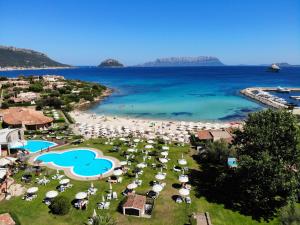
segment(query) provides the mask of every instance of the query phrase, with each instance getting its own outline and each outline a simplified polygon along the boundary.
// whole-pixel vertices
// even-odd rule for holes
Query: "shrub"
[[[54,198],[50,206],[51,211],[53,214],[62,215],[66,215],[69,211],[71,206],[70,202],[68,198],[64,196],[59,196],[55,198]]]

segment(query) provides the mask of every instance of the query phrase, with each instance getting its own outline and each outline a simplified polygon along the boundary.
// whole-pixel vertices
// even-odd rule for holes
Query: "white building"
[[[0,130],[0,157],[3,156],[5,156],[5,151],[7,156],[8,155],[10,154],[10,149],[12,148],[16,148],[25,144],[24,135],[24,133],[22,129],[12,129],[6,128]]]

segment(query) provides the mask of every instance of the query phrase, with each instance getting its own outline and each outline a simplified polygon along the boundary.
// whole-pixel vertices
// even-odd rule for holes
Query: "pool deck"
[[[117,159],[113,157],[109,156],[105,156],[102,151],[94,148],[86,147],[82,147],[78,148],[73,148],[53,151],[51,150],[48,152],[39,152],[31,154],[28,163],[32,165],[36,165],[34,161],[35,161],[36,157],[37,157],[43,154],[52,153],[61,153],[69,151],[82,149],[89,150],[93,151],[97,153],[97,158],[102,158],[107,159],[113,162],[113,166],[111,170],[102,175],[90,177],[79,176],[75,174],[70,170],[73,168],[67,168],[59,167],[55,165],[50,163],[46,163],[46,164],[41,163],[40,166],[45,166],[51,169],[57,170],[63,170],[66,176],[72,179],[82,181],[89,181],[102,179],[113,175],[114,168],[116,167],[120,167],[120,161]]]

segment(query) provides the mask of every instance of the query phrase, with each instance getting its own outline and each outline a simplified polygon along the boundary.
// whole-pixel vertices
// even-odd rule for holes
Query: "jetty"
[[[240,91],[241,94],[270,107],[278,109],[286,109],[290,108],[290,106],[288,102],[282,98],[270,94],[270,92],[282,92],[282,90],[277,87],[250,87]],[[300,88],[284,88],[285,92],[300,92]],[[299,109],[299,107],[295,107],[295,109]]]

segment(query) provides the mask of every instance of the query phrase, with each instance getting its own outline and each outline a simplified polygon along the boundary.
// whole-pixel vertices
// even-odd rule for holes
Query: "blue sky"
[[[300,64],[300,0],[177,0],[153,0],[149,1],[135,0],[54,0],[43,1],[35,0],[0,0],[0,44],[34,49],[44,52],[58,61],[74,65],[96,65],[102,60],[109,57],[116,58],[128,65],[132,65],[155,59],[159,57],[178,56],[190,56],[209,55],[219,57],[225,64],[256,64],[286,61],[293,64]]]

